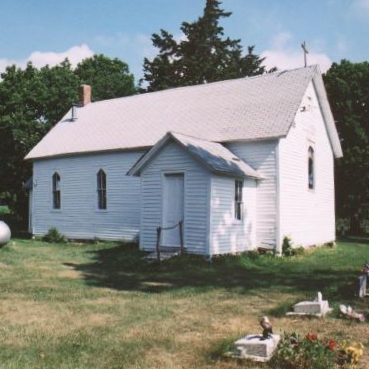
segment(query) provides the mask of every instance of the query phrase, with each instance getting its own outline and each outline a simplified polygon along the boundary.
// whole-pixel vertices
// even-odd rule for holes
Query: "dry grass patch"
[[[242,335],[262,332],[257,319],[262,315],[269,315],[276,333],[284,331],[306,333],[328,334],[347,339],[354,338],[368,345],[368,323],[359,324],[340,319],[334,314],[326,319],[286,318],[285,313],[295,302],[313,298],[318,290],[335,306],[340,302],[352,305],[368,313],[368,301],[360,303],[353,295],[352,285],[363,262],[369,258],[369,246],[365,244],[344,244],[333,250],[314,250],[306,256],[289,260],[264,257],[253,259],[246,257],[222,257],[209,264],[199,257],[188,256],[171,260],[159,266],[155,263],[147,264],[141,260],[142,253],[135,246],[110,243],[75,245],[71,244],[53,245],[30,241],[13,241],[10,246],[0,250],[0,268],[3,274],[0,280],[0,289],[4,292],[0,301],[0,363],[7,369],[92,368],[107,369],[143,369],[162,368],[201,369],[268,368],[259,364],[224,360],[221,356],[222,350]],[[363,363],[369,358],[367,347]]]

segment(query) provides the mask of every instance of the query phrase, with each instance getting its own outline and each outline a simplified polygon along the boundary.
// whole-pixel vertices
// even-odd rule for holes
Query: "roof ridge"
[[[319,65],[315,64],[305,67],[300,67],[292,69],[279,70],[272,72],[268,73],[268,72],[262,74],[251,76],[247,76],[235,78],[228,79],[206,83],[187,86],[181,86],[169,88],[162,90],[155,91],[144,93],[139,93],[132,95],[124,96],[92,102],[90,104],[106,103],[111,101],[115,101],[123,99],[131,99],[139,97],[147,96],[151,96],[154,94],[163,94],[181,90],[186,89],[190,89],[205,88],[208,86],[220,85],[243,80],[247,80],[256,79],[269,76],[273,76],[277,75],[278,77],[283,74],[305,69],[310,69],[315,71]]]

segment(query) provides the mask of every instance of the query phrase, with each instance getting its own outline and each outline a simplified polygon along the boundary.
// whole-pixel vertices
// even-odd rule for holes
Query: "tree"
[[[249,46],[247,55],[243,55],[243,50],[239,39],[233,40],[228,37],[224,38],[224,29],[219,25],[220,19],[230,17],[231,13],[220,9],[221,2],[217,0],[207,0],[203,15],[194,23],[182,22],[181,30],[185,37],[180,41],[176,41],[170,33],[162,29],[159,34],[152,34],[153,45],[159,49],[158,55],[151,61],[146,58],[144,60],[144,79],[148,84],[147,91],[155,91],[173,87],[193,85],[228,79],[261,74],[267,71],[262,64],[264,59],[254,54],[254,46]]]
[[[25,70],[17,69],[15,66],[7,67],[6,72],[1,75],[2,79],[0,86],[0,134],[1,138],[0,153],[0,193],[4,195],[7,203],[15,213],[19,214],[24,212],[26,204],[26,195],[22,189],[22,180],[25,180],[30,174],[31,168],[30,164],[23,161],[24,157],[31,147],[37,143],[41,136],[45,133],[47,128],[43,121],[43,103],[41,97],[44,93],[44,88],[40,71],[33,67],[32,64],[28,64]]]
[[[43,86],[43,95],[38,97],[38,100],[42,102],[43,106],[43,119],[49,128],[60,120],[69,108],[78,101],[78,88],[81,83],[67,58],[61,63],[53,67],[46,66],[40,69]]]
[[[91,58],[86,59],[79,63],[75,71],[75,75],[78,77],[80,84],[89,84],[92,88],[92,97],[94,101],[96,101],[131,95],[136,93],[136,89],[134,83],[134,76],[129,73],[129,69],[127,64],[117,58],[111,59],[101,54],[99,55],[95,55]]]
[[[351,230],[357,232],[360,228],[358,223],[360,219],[369,218],[369,83],[369,62],[353,63],[343,59],[339,64],[334,63],[324,77],[325,84],[342,145],[344,157],[338,161],[336,168],[336,200],[337,216],[344,218],[349,218],[351,222]]]
[[[0,85],[0,198],[9,205],[13,214],[17,220],[27,220],[27,193],[23,190],[22,185],[32,174],[31,163],[24,161],[25,156],[40,140],[52,126],[58,122],[72,105],[78,102],[78,86],[83,83],[91,84],[93,89],[94,101],[110,98],[125,96],[136,92],[133,75],[129,74],[128,65],[117,59],[110,59],[102,54],[83,61],[73,70],[68,60],[54,67],[46,66],[40,69],[35,68],[30,62],[24,70],[13,65],[7,68],[5,72],[1,74]]]

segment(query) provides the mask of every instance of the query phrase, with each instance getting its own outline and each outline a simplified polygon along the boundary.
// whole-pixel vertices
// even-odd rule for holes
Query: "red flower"
[[[336,342],[333,340],[329,340],[328,345],[329,350],[334,351],[334,350],[336,346]]]
[[[318,340],[317,339],[317,334],[310,334],[310,333],[306,335],[305,338],[310,341]]]

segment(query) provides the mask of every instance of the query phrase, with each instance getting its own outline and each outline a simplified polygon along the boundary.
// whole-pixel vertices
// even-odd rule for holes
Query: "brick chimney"
[[[84,84],[80,86],[80,106],[82,107],[90,103],[91,101],[91,86],[89,85]]]

